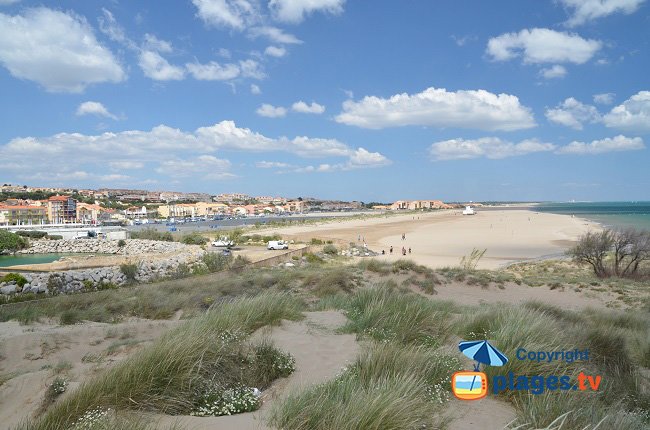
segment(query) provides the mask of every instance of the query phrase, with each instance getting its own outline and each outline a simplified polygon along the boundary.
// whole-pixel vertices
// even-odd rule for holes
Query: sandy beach
[[[459,210],[414,214],[409,214],[380,218],[341,220],[314,225],[269,229],[290,239],[308,241],[312,238],[330,239],[342,244],[353,242],[361,244],[365,241],[369,248],[376,252],[386,251],[386,255],[380,258],[391,260],[402,258],[401,250],[411,248],[412,252],[406,256],[419,263],[435,268],[457,265],[462,257],[469,254],[474,248],[487,250],[478,268],[492,269],[514,261],[527,260],[563,253],[580,235],[591,229],[599,228],[597,224],[583,219],[569,216],[535,212],[530,210],[478,210],[475,216],[463,216]],[[392,245],[393,255],[388,251]]]

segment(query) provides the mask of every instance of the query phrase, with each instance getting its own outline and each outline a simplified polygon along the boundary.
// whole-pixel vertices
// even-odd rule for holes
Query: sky
[[[447,201],[481,201],[650,200],[650,2],[645,0],[464,1],[396,0],[274,0],[58,1],[0,0],[0,182],[38,186],[99,187],[301,197],[388,202],[400,199],[439,199]]]

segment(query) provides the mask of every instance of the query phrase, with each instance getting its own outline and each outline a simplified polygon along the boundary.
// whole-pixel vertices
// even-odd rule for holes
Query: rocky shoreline
[[[57,253],[92,254],[113,254],[140,257],[131,263],[135,267],[133,280],[128,279],[119,266],[50,272],[20,272],[27,282],[21,287],[16,281],[0,282],[0,294],[5,295],[25,294],[29,293],[36,294],[52,295],[105,289],[124,285],[131,281],[142,283],[170,277],[182,270],[191,269],[198,264],[205,251],[200,246],[171,242],[133,239],[117,241],[83,239],[85,240],[45,240],[33,241],[31,247],[20,252],[24,254]],[[158,254],[174,254],[166,258],[155,258]]]

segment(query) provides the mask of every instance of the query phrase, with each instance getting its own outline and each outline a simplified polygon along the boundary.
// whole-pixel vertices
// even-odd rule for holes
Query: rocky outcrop
[[[44,272],[20,272],[27,282],[21,287],[16,281],[0,282],[0,294],[5,295],[24,294],[28,293],[52,295],[104,289],[126,285],[130,282],[144,283],[162,279],[185,275],[195,267],[202,265],[201,258],[205,252],[200,246],[183,244],[176,242],[163,242],[147,240],[126,240],[122,247],[118,241],[81,239],[72,241],[54,240],[33,241],[31,247],[21,253],[80,253],[113,254],[133,256],[132,263],[128,263],[124,270],[119,266],[114,266],[43,273]],[[132,280],[127,278],[127,273],[134,275]],[[131,273],[128,269],[133,269]]]
[[[196,245],[188,245],[177,242],[171,242],[136,239],[130,239],[123,241],[125,245],[121,246],[122,241],[114,240],[84,239],[78,239],[76,240],[38,240],[29,242],[31,246],[27,249],[19,251],[19,253],[26,254],[57,253],[87,253],[102,254],[137,255],[154,254],[175,253],[189,251],[196,251],[202,249]]]

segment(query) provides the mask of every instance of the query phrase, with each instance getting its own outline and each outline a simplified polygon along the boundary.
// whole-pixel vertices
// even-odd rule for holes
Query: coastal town
[[[0,226],[80,224],[127,224],[147,222],[151,220],[192,219],[218,219],[222,217],[244,217],[301,214],[312,212],[345,212],[365,210],[382,211],[450,209],[463,206],[459,204],[447,204],[440,200],[401,200],[386,204],[325,200],[306,197],[289,198],[278,196],[251,196],[240,193],[224,193],[213,195],[202,193],[136,190],[130,189],[84,189],[41,187],[31,187],[24,185],[3,184],[0,188]]]

